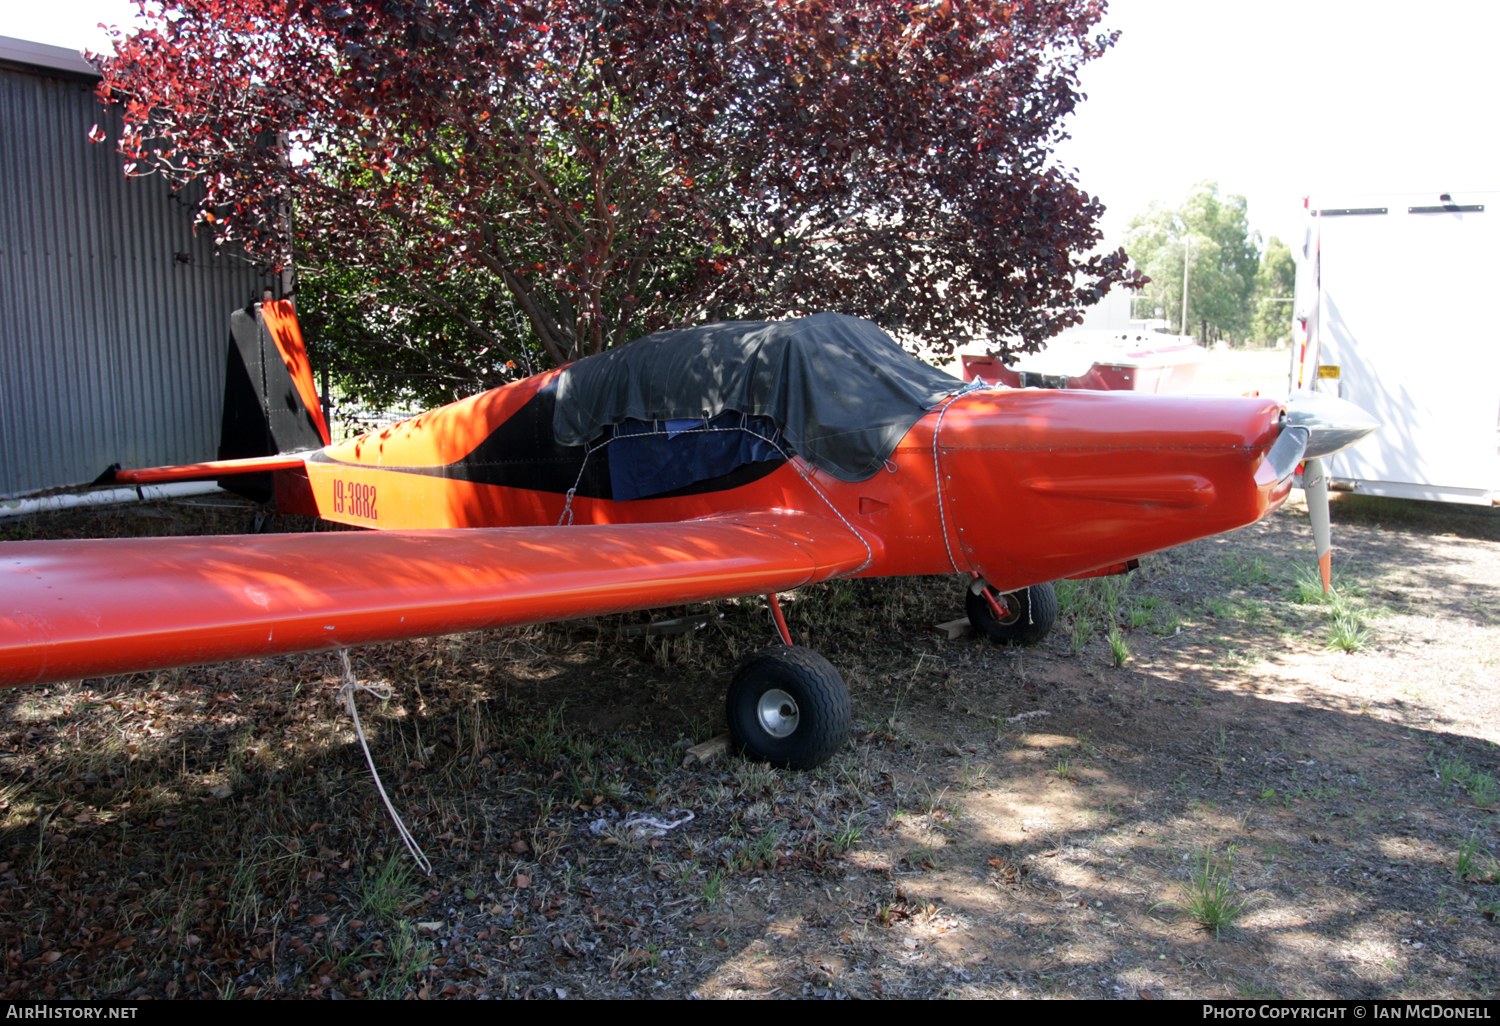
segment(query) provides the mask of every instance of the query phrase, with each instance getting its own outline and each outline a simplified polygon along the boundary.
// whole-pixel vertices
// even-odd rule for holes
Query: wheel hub
[[[1021,619],[1023,608],[1019,594],[1014,593],[999,597],[999,606],[1005,612],[1000,621],[1007,625],[1014,624]]]
[[[757,710],[760,725],[769,734],[778,738],[783,738],[792,734],[797,728],[800,716],[796,701],[790,694],[780,689],[773,688],[764,692],[759,699]]]
[[[1020,617],[1021,607],[1018,594],[999,595],[986,588],[985,596],[996,616],[997,622],[1003,625],[1009,625],[1018,621]]]

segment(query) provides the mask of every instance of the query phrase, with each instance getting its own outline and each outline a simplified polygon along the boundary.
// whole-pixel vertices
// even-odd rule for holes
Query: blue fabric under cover
[[[724,475],[748,463],[782,459],[783,455],[771,441],[780,442],[780,435],[771,419],[728,411],[708,420],[684,420],[646,421],[627,419],[615,425],[607,451],[614,500],[627,500],[657,495]]]

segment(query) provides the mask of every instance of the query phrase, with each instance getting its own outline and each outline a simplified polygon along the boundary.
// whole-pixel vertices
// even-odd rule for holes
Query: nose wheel
[[[728,692],[727,708],[730,732],[736,747],[752,760],[792,769],[812,769],[827,761],[843,743],[851,725],[851,709],[848,691],[837,670],[823,657],[807,648],[779,645],[752,655],[736,673]]]
[[[1056,622],[1058,607],[1054,586],[1049,582],[1001,595],[981,580],[976,580],[966,593],[966,607],[970,623],[974,631],[996,644],[1036,645],[1045,639]]]

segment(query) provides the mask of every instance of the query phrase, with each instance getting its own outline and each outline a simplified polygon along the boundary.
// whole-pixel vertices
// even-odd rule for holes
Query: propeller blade
[[[1286,407],[1283,437],[1300,428],[1308,433],[1302,448],[1304,489],[1312,526],[1324,593],[1331,593],[1331,533],[1328,480],[1322,459],[1347,449],[1380,427],[1380,423],[1368,413],[1352,403],[1329,394],[1308,390],[1298,390],[1289,397]],[[1270,455],[1282,444],[1280,439]]]
[[[1331,591],[1331,530],[1328,481],[1322,459],[1306,459],[1303,474],[1304,490],[1312,527],[1323,587],[1325,595]]]
[[[1298,464],[1303,461],[1310,437],[1309,429],[1302,427],[1286,427],[1282,431],[1278,439],[1266,456],[1262,466],[1257,472],[1257,483],[1280,482],[1291,476],[1295,471]]]

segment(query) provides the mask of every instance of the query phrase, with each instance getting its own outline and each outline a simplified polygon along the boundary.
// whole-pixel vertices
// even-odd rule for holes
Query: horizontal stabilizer
[[[861,569],[871,554],[864,541],[837,520],[778,510],[663,524],[158,538],[6,543],[0,550],[0,686],[17,686],[461,632],[785,590]]]
[[[301,455],[278,455],[229,460],[207,461],[195,464],[126,470],[114,469],[107,483],[103,474],[96,484],[105,483],[141,484],[171,481],[205,480],[228,476],[302,467],[305,461]]]

